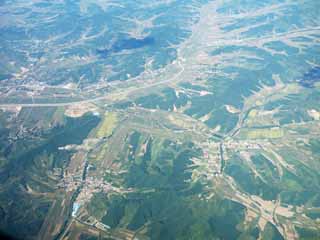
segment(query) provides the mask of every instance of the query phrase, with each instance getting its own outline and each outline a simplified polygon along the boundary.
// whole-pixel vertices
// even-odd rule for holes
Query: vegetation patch
[[[98,129],[96,136],[100,138],[104,137],[108,137],[112,135],[113,131],[116,126],[118,120],[117,119],[117,114],[112,112],[107,112],[105,115],[103,120],[99,128]]]
[[[272,139],[279,138],[283,137],[284,134],[283,129],[276,127],[272,128],[264,128],[258,129],[260,128],[254,129],[244,129],[240,132],[242,132],[242,136],[251,139],[258,139],[265,138]]]

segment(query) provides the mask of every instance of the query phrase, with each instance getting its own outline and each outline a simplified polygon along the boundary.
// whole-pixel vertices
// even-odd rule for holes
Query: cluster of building
[[[82,176],[79,174],[75,175],[68,175],[63,178],[57,185],[57,187],[65,189],[68,192],[72,192],[76,190],[82,183]]]
[[[243,150],[256,150],[260,149],[265,146],[269,144],[267,141],[263,141],[259,140],[259,142],[251,140],[241,140],[237,141],[232,141],[226,142],[225,141],[224,146],[226,149]]]
[[[196,175],[202,179],[209,180],[213,178],[215,176],[221,174],[221,159],[219,147],[219,143],[209,143],[205,142],[201,144],[201,148],[203,149],[203,154],[202,158],[194,158],[192,159],[193,163],[193,166],[197,166],[196,171]]]
[[[218,151],[213,153],[214,152],[210,152],[204,151],[204,158],[206,161],[207,169],[211,172],[219,172],[220,170],[221,162],[221,158]]]
[[[123,193],[132,192],[131,188],[127,189],[123,189],[120,187],[115,187],[110,183],[105,181],[101,178],[88,177],[84,180],[82,180],[82,175],[78,174],[71,175],[65,176],[62,180],[58,185],[58,187],[63,188],[68,192],[73,192],[80,188],[79,193],[73,205],[73,210],[71,215],[75,217],[80,207],[89,202],[95,193],[101,192],[108,193],[112,192],[119,193]]]
[[[257,150],[265,147],[270,144],[268,141],[260,140],[258,142],[254,140],[238,140],[234,141],[227,141],[222,143],[220,142],[204,142],[199,145],[203,150],[203,157],[200,159],[193,159],[193,165],[200,166],[202,170],[199,171],[200,176],[201,176],[208,180],[214,178],[212,177],[218,176],[222,174],[222,170],[221,168],[228,155],[224,154],[229,150],[236,150],[234,151],[243,150]]]
[[[113,192],[121,192],[121,189],[113,186],[109,183],[108,182],[104,182],[103,179],[99,179],[91,177],[89,177],[83,182],[83,186],[76,200],[76,202],[77,202],[82,205],[90,200],[94,194],[95,193],[102,192],[106,193]]]
[[[73,205],[73,207],[72,216],[75,217],[77,213],[81,206],[90,201],[94,194],[100,192],[106,192],[104,193],[113,192],[119,192],[122,190],[121,189],[114,187],[109,183],[104,182],[102,179],[92,178],[94,177],[89,177],[84,181],[80,182],[78,181],[70,182],[67,186],[67,191],[72,191],[76,190],[80,183],[81,185],[81,189]]]

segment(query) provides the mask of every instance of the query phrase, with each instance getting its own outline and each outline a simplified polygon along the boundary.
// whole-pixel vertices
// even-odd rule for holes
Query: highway
[[[118,93],[116,92],[106,95],[98,97],[81,100],[57,103],[12,103],[0,104],[0,108],[11,107],[57,107],[64,106],[77,105],[84,104],[92,102],[96,102],[101,100],[112,99],[112,96],[115,96],[119,94],[123,94],[126,93],[126,95],[132,94],[132,93],[153,87],[169,83],[175,82],[185,70],[184,66],[182,65],[180,60],[177,60],[177,63],[181,69],[176,75],[171,78],[162,81],[150,83],[150,84],[134,89],[130,90],[126,90]]]

